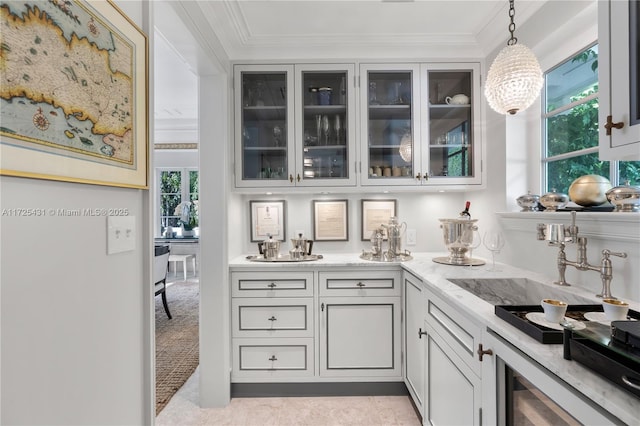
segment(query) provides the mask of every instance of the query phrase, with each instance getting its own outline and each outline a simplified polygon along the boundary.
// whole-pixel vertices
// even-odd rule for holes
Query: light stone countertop
[[[486,271],[486,266],[465,267],[440,264],[432,261],[434,257],[447,256],[446,252],[436,253],[412,253],[413,260],[402,262],[374,262],[360,259],[359,253],[333,253],[325,255],[320,260],[305,262],[250,262],[243,255],[232,259],[229,264],[231,271],[241,270],[302,269],[322,270],[327,268],[363,266],[381,268],[399,267],[415,275],[423,281],[428,288],[446,301],[459,308],[461,312],[474,321],[479,321],[528,355],[544,367],[603,408],[628,424],[638,424],[640,417],[640,400],[599,376],[580,364],[563,358],[563,344],[541,344],[494,314],[494,306],[449,281],[449,279],[485,279],[526,278],[549,286],[552,292],[560,291],[566,293],[565,299],[571,304],[585,298],[591,300],[596,304],[602,303],[594,294],[577,286],[561,287],[554,285],[549,277],[499,263],[501,272]],[[640,311],[640,302],[630,302],[631,309]],[[550,273],[554,272],[554,265],[550,265]],[[615,281],[612,286],[615,295]]]

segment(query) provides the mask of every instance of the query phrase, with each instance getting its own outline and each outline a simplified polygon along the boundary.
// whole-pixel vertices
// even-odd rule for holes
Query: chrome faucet
[[[600,265],[592,265],[588,263],[587,254],[587,237],[578,237],[578,228],[575,224],[576,220],[576,211],[571,211],[572,221],[570,227],[560,224],[543,224],[541,223],[537,225],[537,239],[548,241],[549,246],[559,246],[559,251],[557,261],[559,276],[559,280],[553,283],[563,286],[570,286],[565,277],[566,266],[572,266],[581,271],[591,270],[600,272],[602,283],[602,291],[595,296],[605,298],[616,298],[612,296],[610,286],[613,274],[613,270],[610,256],[614,256],[626,258],[627,254],[623,252],[613,252],[607,249],[602,250],[602,257]],[[565,247],[566,243],[578,243],[577,261],[570,261],[566,259]]]

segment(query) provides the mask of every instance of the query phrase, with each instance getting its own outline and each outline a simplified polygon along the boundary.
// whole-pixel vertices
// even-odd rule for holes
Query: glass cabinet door
[[[353,75],[354,65],[343,65],[296,65],[296,87],[299,91],[296,95],[296,101],[300,102],[296,108],[297,116],[296,123],[300,123],[297,129],[296,139],[298,143],[296,181],[296,185],[336,185],[355,184],[355,177],[350,166],[353,160],[350,156],[353,152],[353,132],[351,127],[354,122],[352,111]]]
[[[241,176],[239,182],[263,186],[281,186],[289,183],[291,154],[292,126],[289,109],[290,101],[289,87],[292,76],[292,67],[260,67],[242,66],[236,68],[236,82],[239,82],[239,99],[236,98],[236,145],[240,149],[237,157],[241,162]]]
[[[424,150],[423,173],[427,173],[425,184],[436,184],[480,183],[480,168],[478,163],[480,159],[478,125],[474,123],[474,113],[477,109],[479,84],[479,70],[469,69],[435,68],[431,67],[421,74],[426,75],[426,85],[425,103],[427,114],[423,116],[428,125],[428,135],[425,139],[428,149]]]
[[[361,86],[362,118],[363,150],[362,159],[365,167],[362,171],[363,183],[378,185],[400,185],[415,184],[416,162],[419,137],[419,132],[414,119],[418,114],[415,107],[414,99],[418,98],[417,86],[418,68],[414,66],[398,66],[386,65],[363,65],[361,76],[364,82]]]

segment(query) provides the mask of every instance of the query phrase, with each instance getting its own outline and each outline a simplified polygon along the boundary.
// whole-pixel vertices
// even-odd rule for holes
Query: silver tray
[[[267,259],[260,255],[250,255],[245,258],[248,260],[254,262],[266,262],[270,263],[285,262],[298,262],[313,261],[318,260],[324,257],[321,255],[317,255],[313,254],[309,255],[305,255],[303,258],[297,259],[292,259],[289,254],[284,254],[275,259]]]
[[[459,266],[477,266],[484,265],[485,261],[480,259],[474,258],[466,258],[460,263],[456,262],[452,262],[448,256],[443,257],[437,257],[432,259],[434,262],[443,264]]]
[[[401,262],[411,260],[413,259],[409,252],[399,253],[394,259],[390,259],[384,256],[375,256],[370,252],[363,251],[363,252],[360,256],[361,259],[372,261],[383,262]]]

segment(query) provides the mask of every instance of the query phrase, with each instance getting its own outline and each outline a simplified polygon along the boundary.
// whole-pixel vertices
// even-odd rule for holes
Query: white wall
[[[318,254],[331,253],[360,252],[364,249],[370,251],[371,245],[367,234],[367,241],[361,241],[361,199],[395,199],[397,203],[397,216],[400,222],[407,222],[407,228],[415,229],[417,233],[417,244],[413,246],[404,246],[407,250],[416,252],[433,251],[445,251],[442,231],[439,227],[439,218],[454,218],[463,210],[466,199],[472,202],[471,213],[475,211],[477,196],[472,193],[467,196],[460,193],[415,193],[409,194],[397,193],[381,194],[338,194],[324,195],[302,194],[283,196],[264,196],[242,195],[239,201],[233,205],[234,210],[229,215],[237,218],[238,228],[234,228],[243,243],[241,253],[258,254],[257,243],[250,243],[249,226],[249,200],[286,200],[286,236],[287,240],[281,249],[282,253],[292,248],[289,239],[295,237],[295,230],[302,230],[306,238],[313,239],[312,206],[313,200],[348,200],[348,227],[349,239],[345,242],[315,241],[313,251]]]
[[[64,217],[48,215],[37,217],[14,217],[2,215],[0,255],[2,269],[0,274],[1,324],[1,424],[30,424],[64,425],[77,424],[150,424],[152,420],[152,367],[149,335],[152,297],[150,282],[150,254],[147,191],[2,176],[0,180],[0,207],[4,209],[25,208],[126,208],[136,219],[136,250],[113,255],[106,255],[106,217]],[[116,2],[141,28],[149,28],[147,6],[141,2]]]

